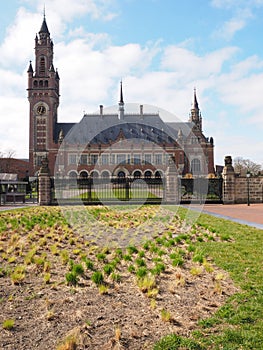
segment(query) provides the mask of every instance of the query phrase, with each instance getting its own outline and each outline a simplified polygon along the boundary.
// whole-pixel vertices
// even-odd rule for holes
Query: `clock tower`
[[[39,32],[35,38],[35,70],[33,70],[31,60],[28,69],[28,98],[30,106],[29,150],[30,175],[35,175],[41,166],[41,161],[43,157],[48,157],[49,164],[53,164],[57,153],[58,145],[55,141],[55,132],[57,120],[57,109],[59,105],[59,76],[53,65],[53,43],[47,25],[45,15]]]

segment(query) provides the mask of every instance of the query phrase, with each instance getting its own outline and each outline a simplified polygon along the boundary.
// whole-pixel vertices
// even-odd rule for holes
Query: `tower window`
[[[46,58],[42,57],[40,59],[39,72],[40,76],[41,75],[45,74],[45,59]]]

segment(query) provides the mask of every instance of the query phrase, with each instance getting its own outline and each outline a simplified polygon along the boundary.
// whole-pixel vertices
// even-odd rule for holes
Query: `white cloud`
[[[96,20],[109,21],[116,17],[118,15],[117,12],[113,12],[112,10],[115,6],[116,0],[74,0],[74,2],[71,0],[45,0],[45,7],[48,18],[52,14],[56,13],[58,17],[67,22],[72,20],[77,17],[84,17],[85,15],[89,15]],[[39,12],[43,12],[43,0],[30,0],[31,5],[36,5]]]
[[[29,132],[28,127],[29,124],[28,119],[28,102],[24,96],[17,97],[19,96],[7,97],[9,96],[2,97],[1,95],[0,100],[0,113],[1,119],[0,142],[0,148],[1,152],[5,153],[11,150],[15,152],[14,156],[17,157],[26,158],[28,153],[27,149],[28,147],[28,136]]]
[[[193,52],[181,47],[171,46],[166,48],[162,59],[162,69],[168,69],[172,71],[176,71],[182,75],[182,80],[187,82],[193,80],[208,78],[211,76],[215,76],[221,72],[223,64],[227,61],[231,59],[238,49],[234,47],[228,47],[208,53],[203,56],[198,56]]]
[[[246,8],[241,10],[239,9],[232,18],[224,23],[218,30],[213,33],[214,38],[221,38],[227,41],[229,41],[234,37],[236,33],[246,27],[247,24],[250,19],[253,18],[253,14],[249,8]]]
[[[3,42],[0,47],[0,64],[4,67],[8,67],[13,69],[24,64],[25,64],[26,59],[32,55],[32,47],[34,44],[34,31],[32,34],[32,28],[39,28],[39,16],[31,13],[27,11],[23,8],[20,8],[17,13],[14,23],[8,27],[5,38]]]

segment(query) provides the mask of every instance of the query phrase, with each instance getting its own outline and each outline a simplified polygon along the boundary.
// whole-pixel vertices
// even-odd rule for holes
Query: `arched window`
[[[45,87],[48,87],[48,80],[45,80]]]
[[[80,173],[80,177],[83,179],[87,178],[88,176],[88,172],[86,171],[81,171]]]
[[[71,179],[76,178],[77,178],[77,173],[74,171],[70,171],[69,174],[68,174]]]
[[[37,87],[38,85],[38,81],[36,80],[35,79],[33,85],[34,83],[34,87]]]
[[[145,175],[144,173],[145,178],[151,178],[152,176],[152,172],[150,171],[145,171]]]
[[[99,173],[96,171],[92,171],[91,173],[91,177],[94,178],[98,178],[99,177]]]
[[[196,158],[192,160],[191,163],[191,172],[194,174],[199,174],[201,171],[201,163],[199,159]]]
[[[104,178],[109,178],[110,177],[110,173],[108,171],[104,171],[101,173],[101,177]]]
[[[155,178],[161,178],[162,177],[162,173],[160,171],[156,171],[155,174]]]
[[[117,176],[120,178],[125,178],[125,172],[123,171],[119,171]]]
[[[134,178],[141,178],[141,174],[142,176],[141,171],[138,170],[134,172]]]

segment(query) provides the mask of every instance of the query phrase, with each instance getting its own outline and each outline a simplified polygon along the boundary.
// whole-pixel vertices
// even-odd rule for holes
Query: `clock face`
[[[46,113],[46,109],[45,106],[41,105],[37,107],[37,113],[38,115],[42,115]]]

